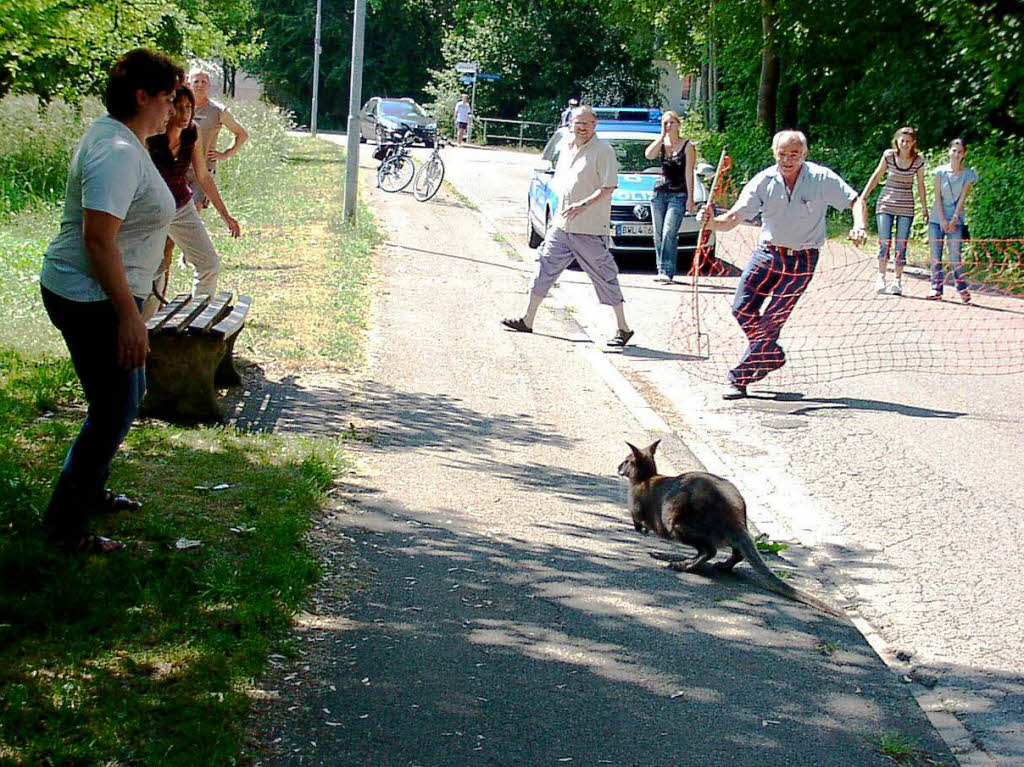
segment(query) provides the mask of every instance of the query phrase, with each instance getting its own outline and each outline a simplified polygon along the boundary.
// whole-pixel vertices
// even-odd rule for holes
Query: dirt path
[[[639,537],[628,523],[615,467],[625,454],[624,440],[647,443],[649,416],[624,404],[623,382],[566,311],[543,309],[543,334],[505,333],[495,321],[502,308],[524,302],[530,266],[512,259],[478,214],[445,192],[429,205],[367,189],[384,231],[368,375],[344,391],[324,391],[329,406],[322,427],[372,435],[372,442],[359,443],[361,463],[319,535],[330,574],[309,615],[301,617],[297,658],[274,658],[279,668],[265,682],[267,703],[256,723],[267,764],[354,765],[575,764],[886,765],[876,738],[899,731],[936,759],[953,759],[903,684],[882,664],[855,628],[767,594],[742,571],[729,578],[671,574],[646,555],[661,543]],[[316,425],[321,399],[312,388],[282,404],[281,423]],[[699,465],[679,440],[668,436],[662,451],[665,470],[692,470]],[[797,551],[790,562],[774,565],[795,572],[795,582],[835,600],[841,598],[800,571]],[[352,574],[365,586],[346,603],[340,603],[332,589]]]

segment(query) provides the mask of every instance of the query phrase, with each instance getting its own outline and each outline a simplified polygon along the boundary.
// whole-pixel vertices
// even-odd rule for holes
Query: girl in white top
[[[932,264],[930,300],[941,300],[944,281],[943,262],[943,242],[948,243],[949,256],[956,288],[963,303],[970,303],[971,297],[963,271],[961,254],[966,228],[965,207],[967,199],[978,177],[974,169],[964,166],[966,146],[962,138],[956,138],[948,144],[949,163],[938,167],[933,173],[935,201],[929,218],[929,240]]]

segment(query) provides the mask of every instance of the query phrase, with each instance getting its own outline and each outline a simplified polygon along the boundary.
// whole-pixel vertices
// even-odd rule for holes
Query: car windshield
[[[398,101],[381,101],[381,113],[388,116],[403,118],[421,116],[426,116],[425,112],[419,105]]]
[[[647,109],[629,108],[619,108],[597,107],[594,110],[598,120],[611,121],[628,121],[647,122],[651,121],[651,110]]]
[[[641,173],[646,172],[661,173],[660,162],[647,159],[644,154],[645,149],[657,135],[652,135],[651,140],[645,139],[613,138],[605,140],[615,149],[620,173]]]

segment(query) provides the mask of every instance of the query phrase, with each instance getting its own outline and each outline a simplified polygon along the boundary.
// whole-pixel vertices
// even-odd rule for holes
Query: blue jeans
[[[51,321],[63,336],[88,403],[87,415],[79,433],[66,456],[61,473],[45,514],[44,521],[52,537],[71,538],[86,532],[89,513],[101,498],[112,461],[135,418],[145,389],[145,367],[127,370],[118,363],[118,318],[110,301],[76,302],[59,296],[42,287],[43,303]]]
[[[657,269],[658,273],[671,277],[675,276],[677,264],[678,234],[686,206],[687,196],[685,192],[676,193],[656,191],[651,201],[651,208]]]
[[[943,239],[948,243],[949,258],[957,291],[967,290],[968,285],[964,277],[961,257],[962,241],[962,224],[958,223],[952,233],[943,232],[939,224],[930,221],[929,226],[929,241],[931,252],[931,285],[933,290],[941,292],[945,278],[943,268]]]
[[[894,215],[887,213],[877,213],[877,224],[879,239],[879,252],[878,257],[880,261],[884,262],[888,260],[894,223],[896,230],[896,252],[895,265],[902,268],[906,263],[906,256],[908,241],[913,220],[912,216]]]
[[[757,381],[785,364],[785,353],[777,342],[782,329],[813,276],[818,258],[818,250],[793,251],[763,244],[755,251],[743,272],[737,285],[732,312],[748,339],[748,346],[738,365],[729,372],[728,378],[731,383],[741,386]],[[763,314],[758,313],[768,295],[772,297]]]

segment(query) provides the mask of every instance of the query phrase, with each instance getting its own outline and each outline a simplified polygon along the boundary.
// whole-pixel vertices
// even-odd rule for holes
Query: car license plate
[[[617,236],[653,236],[653,228],[651,223],[639,223],[631,224],[616,224],[616,232]]]

